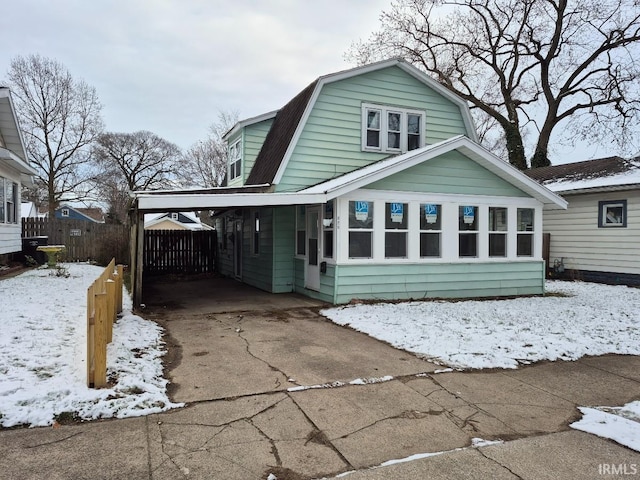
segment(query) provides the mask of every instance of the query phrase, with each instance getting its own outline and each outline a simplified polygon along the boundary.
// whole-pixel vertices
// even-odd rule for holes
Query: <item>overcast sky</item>
[[[352,41],[366,38],[377,28],[380,11],[389,7],[389,0],[233,0],[20,0],[4,7],[0,16],[0,77],[5,79],[11,57],[36,53],[62,62],[74,77],[81,78],[96,88],[103,106],[103,115],[108,131],[123,132],[149,130],[185,148],[206,137],[209,126],[216,121],[219,111],[237,111],[242,119],[280,108],[318,76],[352,67],[342,58]],[[582,147],[563,150],[563,163],[612,154],[604,149]]]

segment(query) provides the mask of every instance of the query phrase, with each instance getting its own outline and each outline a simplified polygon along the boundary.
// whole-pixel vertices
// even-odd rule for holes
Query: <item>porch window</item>
[[[533,256],[534,223],[534,209],[528,208],[517,208],[517,256]]]
[[[425,115],[423,111],[417,110],[412,110],[390,106],[362,104],[362,150],[395,153],[404,152],[422,147],[424,143],[424,135]]]
[[[598,204],[599,208],[598,219],[598,228],[620,227],[625,228],[627,225],[627,200],[617,200],[615,201],[600,201]]]
[[[408,224],[407,217],[408,209],[406,203],[385,203],[385,258],[407,258],[407,246]]]
[[[478,206],[459,206],[459,257],[478,257]]]
[[[229,180],[232,180],[236,178],[240,177],[241,173],[242,162],[241,153],[241,141],[239,140],[233,144],[229,148],[228,154],[229,160]]]
[[[302,256],[306,255],[306,225],[305,206],[301,205],[296,207],[296,254]]]
[[[324,207],[324,213],[322,222],[323,226],[323,254],[324,258],[333,258],[334,226],[334,200],[329,200]]]
[[[442,207],[440,204],[420,204],[420,258],[441,257],[442,218],[441,219]]]
[[[372,258],[373,250],[373,230],[374,226],[373,215],[374,202],[364,201],[349,201],[349,258]]]
[[[253,255],[259,255],[260,251],[260,213],[256,210],[253,217],[253,240],[252,251]]]
[[[501,207],[489,207],[489,257],[507,257],[507,208]]]

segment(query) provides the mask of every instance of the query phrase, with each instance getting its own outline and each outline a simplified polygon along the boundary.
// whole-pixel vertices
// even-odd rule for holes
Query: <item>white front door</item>
[[[306,225],[307,251],[305,274],[305,287],[309,289],[318,291],[320,288],[320,272],[319,259],[320,255],[319,216],[319,207],[308,207],[306,216],[307,220]]]

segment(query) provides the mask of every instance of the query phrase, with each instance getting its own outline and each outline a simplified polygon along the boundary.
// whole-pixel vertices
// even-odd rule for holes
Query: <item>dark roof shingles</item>
[[[278,112],[261,148],[250,174],[246,181],[246,185],[272,184],[278,170],[304,112],[310,100],[317,83],[317,79],[308,86],[289,102]]]
[[[542,167],[528,170],[524,172],[531,178],[543,184],[553,181],[571,181],[602,177],[606,177],[629,170],[630,166],[629,162],[621,157],[614,156],[605,158],[552,166]]]

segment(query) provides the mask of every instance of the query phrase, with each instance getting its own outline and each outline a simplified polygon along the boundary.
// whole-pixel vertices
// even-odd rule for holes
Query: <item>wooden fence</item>
[[[89,387],[100,388],[107,386],[106,368],[107,356],[107,344],[112,341],[113,324],[117,318],[117,314],[122,311],[123,291],[123,265],[117,265],[114,258],[100,275],[88,289],[87,294],[87,383]]]
[[[60,257],[64,261],[86,261],[91,260],[103,265],[107,264],[111,258],[115,256],[117,263],[129,264],[129,242],[130,230],[128,226],[122,225],[98,223],[79,220],[51,218],[22,218],[22,238],[47,236],[49,245],[66,245],[65,253]]]
[[[162,230],[145,230],[144,238],[143,270],[145,274],[185,274],[210,273],[214,271],[215,261],[216,231]]]

